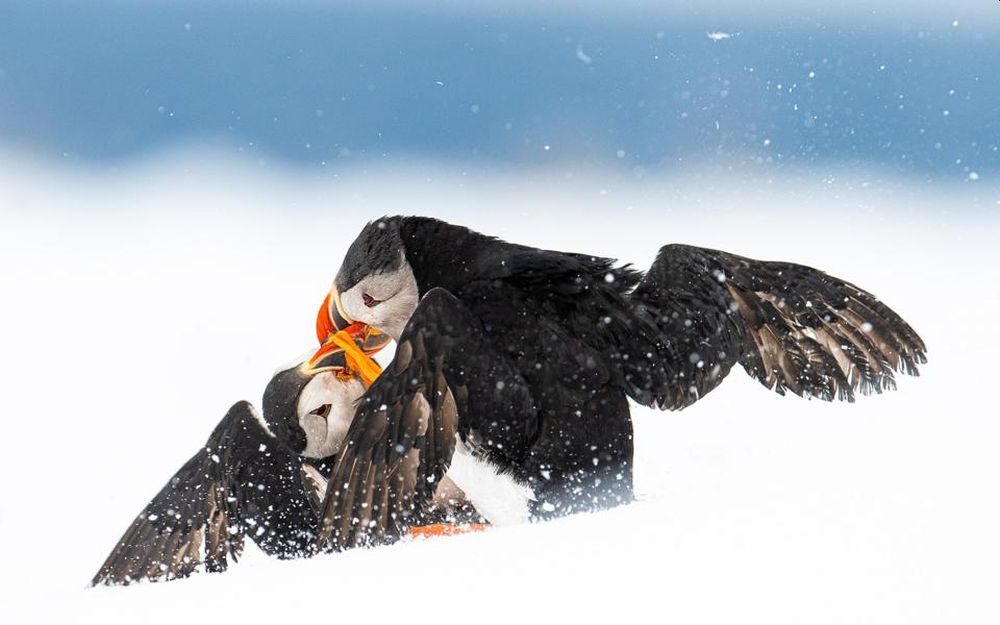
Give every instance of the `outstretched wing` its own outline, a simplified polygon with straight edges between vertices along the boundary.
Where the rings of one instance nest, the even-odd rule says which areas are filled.
[[[246,533],[268,552],[272,542],[288,549],[296,547],[283,541],[273,530],[268,512],[279,513],[281,522],[316,525],[316,517],[303,493],[307,486],[299,472],[301,464],[297,457],[282,449],[261,424],[249,402],[240,402],[233,406],[215,429],[204,447],[189,459],[134,520],[93,579],[92,584],[122,585],[141,580],[157,581],[185,577],[202,568],[211,572],[225,571],[231,558],[235,562],[242,551]],[[299,538],[301,550],[312,550],[312,536]]]
[[[458,436],[481,435],[488,454],[503,454],[504,440],[533,435],[538,420],[526,384],[504,357],[496,352],[485,336],[480,321],[456,298],[443,289],[432,289],[423,297],[401,337],[393,361],[370,388],[358,408],[328,485],[320,533],[320,545],[335,549],[389,542],[399,537],[406,528],[420,523],[451,461]]]
[[[924,342],[902,318],[869,293],[849,283],[809,267],[788,263],[759,261],[719,251],[683,245],[663,246],[653,266],[631,295],[641,316],[658,327],[660,338],[656,354],[642,362],[660,371],[643,379],[656,381],[641,398],[667,409],[683,409],[717,386],[737,361],[766,387],[784,395],[785,389],[802,396],[853,401],[856,390],[864,394],[895,388],[894,371],[917,375],[917,365],[926,362]]]

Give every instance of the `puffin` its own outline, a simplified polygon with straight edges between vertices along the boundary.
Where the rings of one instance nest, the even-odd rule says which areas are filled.
[[[646,273],[607,257],[540,249],[509,242],[433,218],[395,215],[369,222],[351,244],[317,315],[318,358],[331,348],[330,335],[336,327],[363,334],[373,328],[397,342],[394,359],[363,394],[335,461],[322,509],[317,547],[331,551],[396,541],[420,520],[420,513],[455,460],[471,458],[481,470],[505,477],[511,483],[499,501],[531,521],[622,505],[633,500],[633,431],[628,400],[666,410],[684,410],[718,386],[736,364],[771,391],[833,401],[895,388],[895,373],[915,375],[926,360],[924,343],[911,326],[870,292],[816,269],[792,263],[757,260],[722,251],[679,244],[664,245]]]
[[[370,381],[358,371],[377,372],[379,366],[368,357],[387,343],[385,336],[362,339],[346,349],[329,350],[320,358],[310,359],[276,372],[265,389],[262,415],[246,400],[233,405],[214,429],[206,442],[175,474],[135,518],[91,581],[91,585],[126,585],[143,580],[164,581],[186,577],[197,571],[222,572],[240,557],[247,537],[268,555],[283,559],[314,557],[321,507],[332,467],[354,414],[355,406]],[[470,505],[459,488],[446,476],[421,514],[421,521],[410,534],[421,538],[486,528],[487,521]]]

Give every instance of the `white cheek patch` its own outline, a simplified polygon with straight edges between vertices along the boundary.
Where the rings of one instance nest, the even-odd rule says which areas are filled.
[[[488,461],[476,457],[456,433],[456,446],[451,463],[445,477],[449,478],[464,492],[466,499],[472,503],[478,512],[493,525],[500,526],[513,525],[527,522],[530,518],[530,502],[535,499],[533,491]]]
[[[340,294],[341,305],[350,318],[381,330],[397,340],[402,332],[419,302],[419,291],[410,265],[402,257],[400,267],[394,271],[367,276],[350,289]],[[382,302],[371,308],[364,304],[364,293]]]
[[[351,320],[364,323],[368,323],[372,313],[371,309],[364,305],[363,298],[363,293],[365,293],[365,280],[363,280],[345,292],[339,294],[341,305],[344,311]]]
[[[317,374],[303,389],[297,402],[297,414],[299,422],[306,435],[306,446],[303,455],[314,458],[323,458],[333,455],[339,450],[354,416],[356,402],[364,394],[364,385],[357,379],[341,380],[332,372],[327,371]],[[330,409],[326,417],[310,413],[326,404],[330,404]]]

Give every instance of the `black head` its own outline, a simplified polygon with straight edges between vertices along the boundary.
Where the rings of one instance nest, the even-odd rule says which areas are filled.
[[[311,377],[301,373],[299,366],[276,373],[266,387],[263,397],[263,419],[274,436],[294,453],[301,454],[306,446],[306,435],[298,420],[297,410],[298,398]]]
[[[349,248],[329,294],[320,311],[317,321],[317,336],[322,343],[331,330],[358,324],[372,328],[399,340],[422,295],[432,288],[437,287],[453,290],[472,280],[489,276],[505,267],[502,254],[497,248],[506,245],[493,238],[433,218],[393,216],[381,218],[366,225]]]
[[[339,292],[346,292],[367,276],[391,272],[399,269],[403,259],[404,246],[400,231],[400,217],[384,217],[367,224],[348,249],[340,269],[335,278],[335,286]]]
[[[322,343],[330,329],[353,325],[357,331],[365,327],[373,328],[398,340],[406,324],[419,302],[420,292],[407,256],[402,227],[410,218],[384,217],[366,225],[349,248],[326,301],[317,318],[317,335]]]
[[[263,395],[263,418],[272,434],[293,453],[314,458],[325,458],[337,452],[352,418],[355,404],[364,393],[364,386],[355,375],[346,373],[344,352],[332,352],[311,366],[307,361],[277,372],[268,384]]]

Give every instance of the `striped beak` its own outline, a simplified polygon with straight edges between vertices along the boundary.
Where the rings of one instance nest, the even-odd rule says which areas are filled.
[[[368,325],[354,321],[344,312],[336,289],[332,289],[325,298],[318,312],[316,322],[316,334],[321,346],[308,362],[310,366],[314,367],[331,353],[340,350],[345,351],[348,367],[358,373],[368,386],[380,372],[377,364],[368,357],[386,346],[391,338]]]
[[[355,323],[343,310],[338,293],[335,288],[330,290],[324,299],[317,315],[316,322],[316,337],[321,344],[325,343],[330,336],[341,330],[347,329]]]

